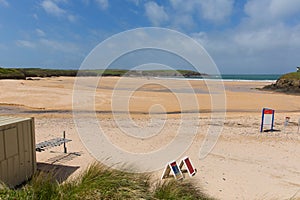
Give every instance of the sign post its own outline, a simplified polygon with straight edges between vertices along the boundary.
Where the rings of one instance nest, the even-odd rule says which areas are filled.
[[[63,132],[64,146],[64,153],[66,154],[67,153],[66,140],[66,135],[64,130]]]
[[[262,112],[262,116],[261,127],[260,132],[263,132],[264,131],[264,127],[268,127],[267,131],[268,130],[273,131],[274,121],[274,116],[275,110],[266,108],[263,108]]]

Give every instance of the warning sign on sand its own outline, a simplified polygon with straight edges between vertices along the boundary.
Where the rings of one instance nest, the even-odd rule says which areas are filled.
[[[178,166],[176,161],[175,160],[173,161],[169,162],[166,166],[162,175],[161,179],[163,179],[169,177],[170,172],[172,171],[172,173],[174,177],[176,180],[180,180],[183,179],[183,175],[179,167]]]
[[[269,131],[273,131],[274,122],[274,118],[275,110],[267,108],[263,108],[262,112],[262,116],[261,127],[260,131],[263,132],[264,130]]]
[[[189,176],[191,177],[195,175],[197,171],[193,165],[190,159],[188,158],[190,157],[184,157],[181,161],[179,165],[180,170],[183,172],[183,167],[185,167],[187,172],[188,172]]]
[[[176,161],[172,161],[168,163],[167,164],[163,172],[161,179],[167,178],[170,177],[171,170],[174,177],[176,180],[180,180],[184,178],[183,173],[188,173],[190,177],[194,176],[195,175],[197,171],[195,167],[193,166],[192,162],[189,157],[185,156],[187,157],[182,158],[178,167]]]

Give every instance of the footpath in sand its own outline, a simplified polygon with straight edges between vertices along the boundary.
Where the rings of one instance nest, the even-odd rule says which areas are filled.
[[[201,160],[198,159],[199,150],[209,126],[219,126],[210,121],[210,98],[204,81],[189,81],[195,91],[199,104],[199,109],[190,106],[186,119],[191,126],[197,126],[197,133],[192,145],[185,154],[190,156],[198,172],[191,180],[200,186],[208,194],[219,199],[275,199],[300,198],[300,137],[297,133],[298,123],[300,116],[300,96],[260,91],[254,88],[260,88],[269,83],[263,82],[224,82],[226,93],[226,119],[220,136],[214,148],[207,157]],[[0,109],[2,115],[17,115],[29,117],[35,117],[36,133],[36,141],[40,142],[55,137],[60,137],[63,131],[67,132],[67,137],[74,140],[67,144],[69,152],[66,156],[62,152],[62,147],[57,147],[42,153],[37,153],[37,159],[40,165],[52,164],[74,176],[94,161],[92,157],[81,142],[72,117],[72,97],[74,78],[57,77],[37,80],[1,80]],[[121,86],[124,91],[136,84],[144,85],[135,92],[129,102],[132,119],[141,126],[147,126],[151,117],[160,120],[166,119],[166,123],[158,136],[142,145],[137,140],[127,140],[118,127],[111,112],[111,97],[115,85],[120,78],[105,77],[101,79],[95,94],[97,116],[104,131],[115,144],[129,151],[145,152],[157,149],[165,145],[174,135],[180,125],[180,103],[176,98],[176,92],[186,95],[187,100],[192,94],[184,93],[180,80],[151,80],[139,78],[126,78],[126,84]],[[271,133],[260,133],[259,129],[261,117],[261,110],[264,106],[276,109],[275,118],[275,128],[282,131]],[[158,103],[163,106],[167,114],[158,113],[152,116],[148,114],[150,107]],[[284,120],[286,116],[292,117],[288,126],[284,130]],[[165,81],[174,88],[175,93],[171,92],[164,87]],[[153,178],[159,178],[163,170],[153,173]],[[121,113],[125,110],[119,110],[118,115],[126,120],[126,115]]]

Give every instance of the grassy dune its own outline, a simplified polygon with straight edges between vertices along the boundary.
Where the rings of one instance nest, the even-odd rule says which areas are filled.
[[[274,84],[268,85],[263,88],[265,90],[271,90],[275,91],[280,92],[291,94],[299,95],[300,93],[300,72],[294,72],[286,74],[285,74],[280,77]]]
[[[25,79],[25,75],[20,71],[16,69],[8,69],[0,68],[0,79]]]
[[[108,169],[98,164],[93,164],[79,177],[61,184],[54,180],[53,179],[51,174],[40,173],[34,176],[32,180],[29,183],[18,189],[9,189],[5,187],[0,190],[0,199],[34,199],[38,200],[49,199],[65,200],[80,199],[147,199],[151,200],[160,199],[204,199],[210,199],[191,183],[187,182],[170,181],[161,183],[154,186],[149,183],[149,176],[141,174],[132,174],[114,170]]]
[[[300,80],[300,72],[293,72],[291,73],[285,74],[280,77],[279,79],[287,79]]]
[[[202,74],[193,71],[185,70],[179,70],[175,71],[171,70],[161,70],[139,71],[133,71],[117,69],[97,70],[65,70],[51,69],[29,68],[0,68],[0,79],[25,79],[29,77],[41,77],[64,76],[73,76],[71,77],[78,76],[97,76],[101,75],[102,76],[181,76],[188,77],[197,76],[201,76]]]

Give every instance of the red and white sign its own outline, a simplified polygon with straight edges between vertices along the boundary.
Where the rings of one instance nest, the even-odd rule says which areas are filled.
[[[275,110],[266,108],[263,108],[262,113],[262,114],[261,131],[262,133],[265,128],[272,131],[273,129],[274,122],[274,118]]]

